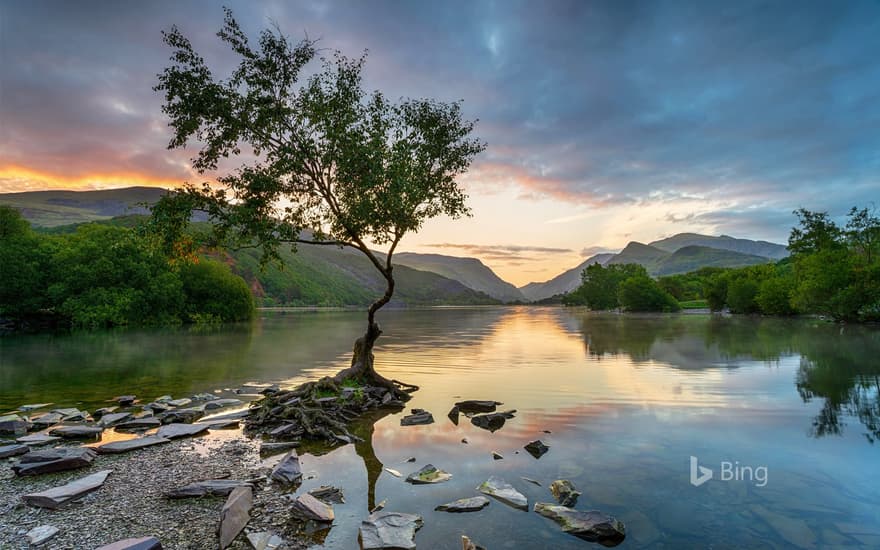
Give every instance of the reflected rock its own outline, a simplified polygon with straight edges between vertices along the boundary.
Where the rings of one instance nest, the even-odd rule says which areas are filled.
[[[230,494],[221,511],[219,530],[219,543],[221,550],[227,548],[244,528],[250,518],[249,513],[253,503],[253,490],[250,485],[236,487]]]
[[[103,470],[61,486],[46,490],[41,492],[28,494],[22,496],[22,500],[26,503],[33,506],[51,509],[57,509],[66,503],[80,498],[91,492],[100,488],[104,483],[106,479],[112,471],[110,470]]]
[[[288,454],[283,457],[271,474],[271,479],[281,483],[290,484],[301,482],[302,474],[298,456],[295,450],[291,450]]]
[[[539,440],[536,440],[531,442],[524,446],[524,449],[530,453],[534,458],[538,459],[549,451],[549,447]]]
[[[498,413],[492,413],[479,415],[471,417],[471,423],[478,427],[489,431],[494,432],[503,427],[507,419],[512,419],[514,417],[515,410]]]
[[[549,487],[550,491],[559,504],[570,508],[575,506],[578,498],[581,494],[569,480],[555,480]]]
[[[132,538],[121,540],[98,548],[95,550],[162,550],[162,545],[158,538],[154,537],[141,537],[139,538]]]
[[[430,484],[444,482],[452,478],[452,474],[443,471],[430,464],[428,464],[418,471],[411,474],[406,478],[406,481],[413,484]]]
[[[412,415],[404,416],[400,421],[401,426],[423,425],[435,423],[431,413],[422,409],[412,409]]]
[[[454,513],[475,512],[483,509],[490,504],[488,497],[478,496],[477,497],[465,498],[441,505],[436,507],[434,511],[444,511]]]
[[[93,449],[82,447],[34,451],[22,456],[17,463],[12,466],[13,471],[19,476],[37,475],[57,472],[81,468],[90,465],[97,455]]]
[[[420,515],[392,512],[379,512],[371,515],[366,519],[362,521],[359,531],[359,539],[362,550],[373,550],[394,549],[413,550],[417,547],[414,539],[416,531],[423,526],[423,519]]]
[[[623,523],[611,516],[598,511],[578,511],[567,507],[545,503],[536,503],[534,507],[535,512],[554,521],[562,527],[564,532],[590,542],[595,542],[607,547],[617,546],[625,539],[625,527]]]
[[[510,506],[524,511],[528,511],[528,505],[527,498],[513,487],[502,479],[492,475],[489,479],[476,488],[477,490],[494,498]]]
[[[465,401],[458,402],[454,404],[461,412],[466,414],[481,413],[490,413],[495,411],[497,406],[504,403],[490,400],[467,400]]]

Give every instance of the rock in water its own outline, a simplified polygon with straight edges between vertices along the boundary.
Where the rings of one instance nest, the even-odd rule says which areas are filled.
[[[577,491],[572,483],[568,480],[555,480],[549,487],[550,491],[559,504],[566,507],[573,508],[576,504],[577,500],[581,493]]]
[[[474,543],[468,536],[462,535],[461,538],[462,546],[462,550],[487,550],[478,544]]]
[[[514,417],[515,410],[496,413],[492,413],[479,415],[471,417],[471,423],[478,427],[489,431],[494,432],[503,427],[507,419],[515,418]]]
[[[510,506],[524,511],[528,511],[528,507],[527,498],[513,487],[502,479],[491,475],[489,479],[476,488],[477,490],[494,498]]]
[[[208,431],[209,427],[207,424],[167,424],[158,429],[156,435],[159,437],[169,439],[174,439],[193,436],[202,434]]]
[[[13,471],[19,476],[36,475],[76,469],[90,465],[97,455],[95,451],[89,448],[79,447],[77,448],[66,448],[37,451],[33,451],[22,456],[17,463],[12,466]]]
[[[462,413],[490,413],[495,411],[497,406],[504,404],[500,402],[488,400],[468,400],[459,402],[455,403],[455,405]]]
[[[259,451],[260,455],[270,455],[290,450],[299,446],[301,442],[297,441],[291,442],[279,442],[275,443],[269,442],[261,442]]]
[[[538,459],[542,456],[549,451],[549,447],[539,440],[531,442],[524,446],[525,450],[527,450],[534,458]]]
[[[33,493],[22,496],[22,500],[26,503],[33,506],[53,509],[57,509],[67,502],[75,500],[82,497],[91,492],[98,489],[103,485],[111,470],[103,470],[69,483],[65,485],[37,493]]]
[[[491,454],[494,460],[499,460],[503,459],[503,455],[502,455],[497,451],[492,451]]]
[[[159,417],[163,424],[182,423],[191,423],[204,416],[204,410],[197,407],[178,409],[162,413]]]
[[[342,491],[338,488],[331,486],[321,486],[307,492],[318,499],[326,503],[345,503]]]
[[[115,426],[117,431],[133,432],[144,431],[154,428],[160,427],[162,425],[160,419],[147,417],[143,418],[135,419],[121,423]]]
[[[228,547],[249,521],[249,512],[253,504],[253,491],[251,486],[241,486],[234,489],[221,510],[219,530],[219,542],[221,550]]]
[[[435,423],[433,417],[430,412],[420,409],[412,409],[412,414],[408,416],[404,416],[400,421],[401,426],[423,425]]]
[[[578,511],[567,507],[545,503],[536,503],[534,507],[535,512],[545,517],[552,519],[562,527],[564,532],[590,542],[596,542],[606,546],[615,546],[621,543],[625,537],[625,527],[623,523],[613,517],[598,511]]]
[[[291,484],[300,482],[302,478],[302,473],[298,456],[295,450],[290,450],[281,460],[271,474],[271,479],[281,483]]]
[[[238,487],[247,486],[251,486],[250,482],[241,480],[220,479],[218,480],[207,480],[192,483],[165,493],[166,498],[177,499],[208,496],[226,496],[230,494]]]
[[[54,403],[39,403],[37,404],[27,404],[19,406],[19,410],[27,412],[28,411],[36,410],[38,409],[45,408],[52,405]]]
[[[113,398],[113,401],[116,401],[119,405],[123,407],[132,405],[136,399],[136,395],[124,395]]]
[[[331,523],[334,519],[334,512],[332,507],[308,493],[296,497],[292,505],[291,510],[293,515],[303,520],[312,520],[324,523]]]
[[[482,496],[476,496],[478,497],[465,498],[435,507],[435,511],[444,511],[452,513],[475,512],[480,510],[489,505],[489,499]]]
[[[112,413],[103,415],[98,422],[98,426],[103,427],[109,427],[124,421],[132,417],[131,413],[124,412],[120,413]]]
[[[175,407],[186,407],[192,404],[192,400],[188,398],[179,398],[181,399],[171,400],[166,402],[166,404]]]
[[[0,435],[24,435],[27,431],[29,427],[29,423],[17,415],[11,413],[10,415],[0,416]]]
[[[169,442],[170,439],[154,435],[128,440],[120,441],[116,441],[99,446],[94,449],[100,454],[116,454],[123,453],[150,446]]]
[[[59,529],[53,526],[47,525],[43,525],[34,528],[27,532],[25,536],[31,546],[39,546],[45,543],[53,537],[59,532]]]
[[[95,550],[162,550],[162,546],[158,538],[154,537],[142,537],[140,538],[132,538],[121,540],[98,548]]]
[[[402,474],[398,471],[394,469],[385,467],[385,471],[396,477],[402,477]]]
[[[449,412],[447,416],[452,421],[454,425],[459,425],[459,418],[460,410],[458,406],[454,406]]]
[[[280,537],[269,532],[260,532],[256,533],[249,533],[247,536],[248,540],[255,550],[275,550],[286,544],[285,540]]]
[[[417,547],[414,539],[416,531],[422,527],[423,523],[422,517],[418,515],[392,512],[378,512],[371,515],[361,523],[359,531],[359,539],[362,550],[373,550],[394,549],[413,550]]]
[[[48,433],[53,436],[58,436],[67,439],[98,439],[103,432],[103,428],[95,426],[69,425],[71,426],[63,426],[50,430]]]
[[[231,398],[227,398],[225,399],[217,399],[210,401],[205,404],[205,410],[212,410],[234,406],[244,405],[242,400]]]
[[[428,484],[444,482],[452,478],[452,475],[435,467],[434,465],[428,464],[418,471],[411,474],[406,478],[406,481],[415,484]]]
[[[9,445],[0,446],[0,458],[6,458],[21,455],[30,452],[30,448],[26,445],[22,444],[11,444]]]

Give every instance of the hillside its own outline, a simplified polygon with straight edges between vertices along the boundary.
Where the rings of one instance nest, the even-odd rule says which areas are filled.
[[[702,246],[687,246],[677,250],[673,253],[655,264],[652,275],[659,276],[670,275],[689,272],[704,267],[717,267],[721,268],[740,267],[768,263],[769,259],[764,257],[740,253],[728,250],[723,250]]]
[[[580,286],[581,282],[581,274],[586,267],[594,263],[599,263],[603,265],[615,255],[613,254],[605,253],[595,255],[589,258],[577,266],[564,272],[557,276],[545,282],[533,282],[525,285],[519,289],[526,298],[531,301],[538,301],[558,295],[568,293]]]
[[[155,203],[167,190],[150,187],[129,187],[129,188],[95,191],[40,191],[0,194],[0,204],[8,204],[20,210],[23,216],[35,226],[50,227],[108,219],[129,214],[144,214],[148,211],[138,203]]]
[[[776,260],[784,258],[789,255],[786,247],[782,245],[765,241],[757,241],[732,237],[724,235],[717,237],[691,233],[681,233],[668,238],[649,243],[650,246],[672,253],[682,248],[692,246],[708,247],[715,249],[727,250],[744,254],[768,258]]]
[[[503,302],[523,301],[527,298],[513,285],[503,280],[478,259],[447,256],[436,254],[422,254],[402,252],[395,255],[396,264],[410,267],[418,270],[432,272],[460,282],[472,289],[483,292],[488,295]]]
[[[657,248],[637,242],[630,242],[623,250],[608,261],[607,264],[620,264],[635,263],[643,265],[652,275],[661,262],[669,256],[669,253]]]

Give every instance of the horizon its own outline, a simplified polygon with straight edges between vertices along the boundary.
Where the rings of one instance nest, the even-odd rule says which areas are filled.
[[[648,243],[683,232],[785,243],[797,208],[826,211],[838,220],[853,206],[870,206],[877,193],[880,140],[874,128],[880,116],[880,70],[870,54],[880,42],[880,6],[863,1],[834,6],[816,4],[785,6],[699,4],[670,6],[592,3],[419,5],[394,3],[297,5],[227,2],[251,38],[274,20],[290,37],[320,36],[322,46],[354,56],[369,48],[366,88],[383,90],[388,96],[434,97],[443,101],[462,99],[465,116],[480,119],[475,131],[489,146],[461,181],[470,196],[473,218],[433,220],[401,243],[400,251],[477,258],[515,286],[548,280],[599,252],[622,249],[629,241]],[[132,186],[169,187],[213,178],[195,174],[188,164],[196,149],[167,151],[171,131],[159,109],[161,97],[151,89],[170,55],[159,32],[177,24],[212,65],[227,67],[231,56],[213,35],[222,24],[221,3],[167,2],[137,4],[41,2],[4,5],[0,23],[0,192],[107,189]]]

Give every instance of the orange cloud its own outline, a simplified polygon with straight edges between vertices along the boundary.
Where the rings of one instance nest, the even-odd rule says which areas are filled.
[[[52,189],[75,190],[102,189],[136,186],[142,186],[166,188],[174,188],[179,186],[184,182],[180,179],[173,179],[157,177],[147,174],[132,172],[100,172],[84,174],[61,174],[33,169],[16,165],[5,165],[0,167],[0,191],[8,193]]]

